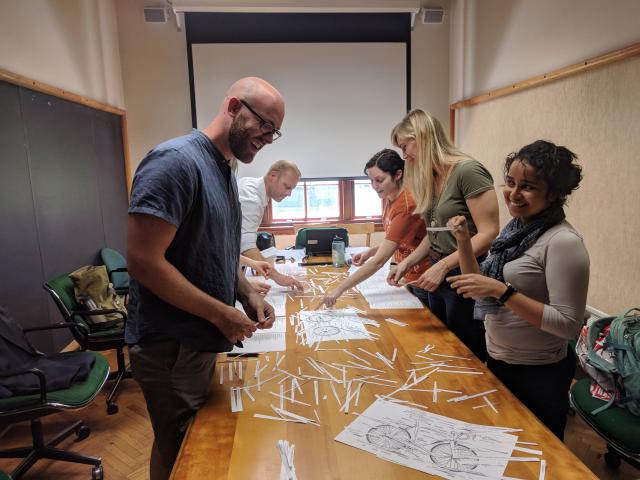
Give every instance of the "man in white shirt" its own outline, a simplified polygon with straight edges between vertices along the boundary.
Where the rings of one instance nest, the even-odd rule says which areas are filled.
[[[264,177],[245,177],[238,179],[238,190],[242,213],[241,254],[252,259],[259,261],[265,260],[256,245],[257,232],[270,199],[279,202],[290,195],[295,188],[301,176],[300,170],[294,163],[286,160],[279,160],[272,165]],[[303,290],[303,285],[293,277],[280,273],[274,267],[270,274],[270,278],[280,285]]]

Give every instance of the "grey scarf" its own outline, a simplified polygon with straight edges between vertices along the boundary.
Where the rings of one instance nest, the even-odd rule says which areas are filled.
[[[550,228],[564,220],[565,214],[561,205],[552,205],[538,215],[528,223],[524,224],[520,218],[513,218],[504,228],[500,234],[493,242],[488,256],[480,266],[482,274],[504,282],[503,270],[505,264],[521,256],[537,241],[540,236]],[[486,314],[495,313],[500,306],[493,297],[484,297],[475,302],[474,316],[475,320],[484,320]]]

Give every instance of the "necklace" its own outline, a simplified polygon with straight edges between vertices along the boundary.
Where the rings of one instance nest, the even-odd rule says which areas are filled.
[[[441,196],[436,197],[434,196],[432,203],[432,208],[430,209],[429,224],[432,227],[436,227],[437,222],[436,221],[435,217],[435,213],[439,204]]]
[[[440,201],[444,192],[446,188],[449,177],[454,167],[453,165],[447,168],[444,174],[439,194],[436,197],[436,193],[439,189],[435,187],[432,203],[432,208],[430,209],[429,222],[431,227],[437,227],[437,222],[435,217],[436,211],[439,206]]]

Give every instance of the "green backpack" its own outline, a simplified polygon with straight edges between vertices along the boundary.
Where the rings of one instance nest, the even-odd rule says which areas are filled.
[[[612,320],[609,332],[606,338],[606,348],[614,352],[616,370],[614,374],[616,386],[620,393],[618,404],[627,408],[634,414],[640,416],[640,309],[634,308],[627,311],[623,316],[619,316]]]

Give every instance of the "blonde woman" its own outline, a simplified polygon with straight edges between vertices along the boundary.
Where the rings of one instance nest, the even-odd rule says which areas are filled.
[[[432,265],[412,285],[427,291],[429,308],[479,358],[484,361],[486,354],[484,324],[473,320],[474,301],[460,295],[444,280],[447,275],[460,273],[456,239],[445,229],[449,218],[461,215],[467,219],[469,227],[473,252],[476,257],[484,257],[499,230],[497,198],[491,175],[483,165],[458,149],[452,144],[439,121],[423,110],[411,110],[393,130],[391,135],[393,144],[401,149],[405,162],[405,184],[414,197],[416,204],[415,213],[423,216],[427,226],[427,235],[413,253],[391,269],[388,278],[389,283],[397,285],[401,278],[417,263],[428,257]]]

